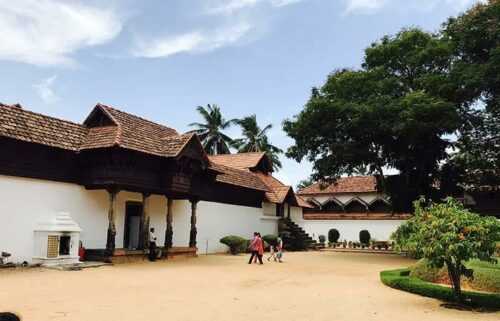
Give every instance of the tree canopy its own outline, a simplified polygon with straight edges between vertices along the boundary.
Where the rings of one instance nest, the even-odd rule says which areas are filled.
[[[446,149],[452,145],[445,135],[454,133],[460,126],[460,117],[454,102],[447,98],[449,88],[441,83],[446,79],[450,63],[448,46],[441,43],[440,38],[417,29],[407,29],[392,37],[385,37],[365,50],[365,58],[361,70],[339,70],[330,74],[325,84],[319,89],[314,89],[303,111],[294,118],[284,122],[284,131],[296,141],[286,154],[298,161],[306,158],[313,163],[313,177],[318,180],[334,178],[344,174],[352,174],[362,169],[366,169],[383,177],[383,167],[389,167],[399,170],[406,186],[414,190],[415,195],[422,194],[427,195],[433,178],[438,171],[440,162],[447,158]]]
[[[451,81],[455,84],[457,101],[462,104],[464,111],[464,121],[458,143],[458,152],[453,159],[451,166],[457,167],[459,172],[463,172],[463,182],[468,185],[500,185],[500,0],[491,0],[487,3],[477,5],[462,15],[456,18],[450,18],[444,26],[443,32],[444,38],[449,44],[453,51],[454,62],[451,71]]]
[[[420,195],[433,196],[435,181],[442,181],[441,186],[454,189],[451,185],[499,185],[500,179],[500,0],[491,0],[477,5],[458,17],[449,19],[438,33],[429,33],[415,28],[405,29],[393,36],[385,36],[367,48],[361,68],[334,70],[320,88],[314,88],[303,110],[293,118],[284,122],[284,130],[296,143],[287,150],[287,156],[299,161],[305,158],[313,163],[313,178],[317,180],[334,179],[340,175],[364,172],[380,175],[383,186],[389,193],[405,194],[404,200],[396,203],[408,209],[412,201]],[[392,181],[398,183],[393,187],[382,177],[385,168],[397,169],[401,175]]]

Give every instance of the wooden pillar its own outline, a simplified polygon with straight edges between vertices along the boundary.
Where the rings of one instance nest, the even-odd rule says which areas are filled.
[[[165,247],[165,256],[166,258],[168,254],[168,250],[172,247],[173,241],[173,233],[172,218],[173,214],[172,210],[173,204],[173,199],[169,198],[168,197],[167,201],[166,226],[165,235],[164,249]]]
[[[290,204],[286,204],[288,205],[288,210],[287,215],[288,219],[291,219],[291,205]]]
[[[107,238],[106,245],[106,249],[107,255],[112,256],[114,252],[115,248],[116,229],[115,220],[115,212],[114,214],[115,206],[115,202],[117,191],[115,190],[108,190],[109,197],[108,220]]]
[[[148,213],[148,201],[150,194],[144,193],[142,195],[142,205],[141,226],[141,234],[139,248],[144,250],[148,248],[149,244],[149,231],[150,219]]]
[[[196,220],[196,213],[198,200],[194,199],[192,199],[191,201],[190,199],[191,205],[191,225],[190,232],[189,247],[196,247],[197,242],[196,239],[197,235]]]

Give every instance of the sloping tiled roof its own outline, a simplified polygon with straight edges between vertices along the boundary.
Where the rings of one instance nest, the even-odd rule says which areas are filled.
[[[269,191],[266,194],[266,198],[269,202],[276,203],[280,204],[284,202],[286,197],[292,189],[291,186],[287,186],[285,185],[277,179],[272,176],[272,175],[259,172],[253,173],[266,185]]]
[[[296,203],[297,203],[299,207],[306,208],[314,208],[314,206],[313,206],[304,200],[300,195],[294,194],[295,195]]]
[[[47,116],[22,109],[19,105],[5,105],[0,103],[0,136],[7,137],[27,142],[40,144],[63,149],[77,151],[85,139],[88,129],[81,125]]]
[[[261,160],[265,156],[265,152],[254,152],[250,153],[225,154],[221,155],[210,155],[209,158],[212,162],[222,165],[234,168],[241,169],[250,169],[256,167]]]
[[[216,181],[222,183],[263,191],[268,192],[268,188],[263,183],[254,173],[247,171],[241,170],[218,164],[211,162],[209,166],[212,170],[219,172],[216,177]]]
[[[377,180],[375,176],[355,176],[351,177],[344,177],[340,178],[335,182],[327,186],[323,186],[322,183],[316,183],[303,189],[298,192],[299,195],[331,194],[340,193],[352,193],[373,192],[377,192]]]
[[[0,104],[0,136],[75,151],[116,146],[162,157],[176,157],[188,143],[197,138],[195,134],[187,134],[179,135],[174,129],[166,127],[102,104],[98,104],[94,109],[87,120],[96,112],[103,112],[111,121],[104,126],[87,128],[87,121],[82,125],[27,111],[17,106],[13,106]],[[257,165],[265,153],[250,153],[246,154],[238,154],[237,162],[228,162],[216,156],[217,162],[210,162],[209,167],[218,173],[215,179],[219,182],[252,189],[268,192],[268,187],[252,172],[246,169]],[[224,164],[230,164],[236,166],[228,166]]]
[[[110,126],[93,128],[90,136],[82,147],[82,149],[93,148],[102,148],[116,145],[125,148],[155,155],[168,157],[175,156],[184,145],[191,137],[180,135],[174,129],[149,121],[137,116],[124,112],[103,104],[98,104],[95,108],[91,115],[97,110],[100,110],[108,116],[116,126],[116,130],[112,130]]]

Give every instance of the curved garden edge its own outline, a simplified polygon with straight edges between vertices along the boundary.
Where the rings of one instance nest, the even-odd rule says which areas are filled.
[[[410,276],[410,271],[407,267],[406,269],[389,270],[380,272],[380,278],[382,283],[392,288],[428,297],[439,299],[444,301],[453,302],[454,300],[454,294],[452,289],[442,286],[424,281],[415,277]],[[500,294],[486,293],[463,291],[463,295],[465,303],[473,307],[493,309],[500,310]]]

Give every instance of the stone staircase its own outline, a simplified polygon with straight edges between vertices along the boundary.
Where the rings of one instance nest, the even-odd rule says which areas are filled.
[[[283,239],[284,249],[292,251],[304,251],[314,249],[318,249],[319,245],[317,241],[313,240],[301,227],[288,218],[284,218],[279,221],[279,233]]]

